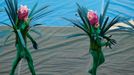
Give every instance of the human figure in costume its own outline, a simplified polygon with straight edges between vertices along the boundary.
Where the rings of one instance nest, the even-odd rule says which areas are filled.
[[[21,59],[26,59],[28,63],[29,68],[32,74],[32,75],[36,75],[35,70],[33,64],[32,56],[31,55],[28,49],[27,50],[27,46],[25,47],[24,48],[22,43],[21,42],[21,38],[20,40],[17,33],[16,36],[16,41],[17,55],[15,60],[13,64],[12,71],[11,69],[10,75],[14,75],[15,70],[17,66],[17,65]],[[29,31],[28,18],[28,10],[27,6],[21,6],[17,13],[18,13],[17,29],[18,30],[20,30],[20,32],[22,35],[22,37],[24,40],[25,45],[27,45],[27,37],[30,38],[31,38],[28,32]]]
[[[12,66],[12,71],[11,69],[10,75],[14,75],[15,71],[16,68],[19,63],[19,61],[23,59],[27,60],[28,64],[28,66],[32,74],[32,75],[36,75],[34,67],[33,62],[32,56],[27,47],[27,38],[31,40],[34,49],[37,49],[38,46],[36,42],[29,33],[32,32],[38,34],[40,33],[36,30],[34,29],[30,29],[36,26],[43,25],[45,24],[37,23],[36,23],[38,19],[40,19],[44,17],[44,15],[48,14],[53,11],[52,10],[46,11],[49,6],[48,5],[44,5],[40,7],[37,10],[38,4],[38,2],[36,2],[30,10],[30,12],[27,6],[25,5],[26,6],[21,5],[19,9],[18,6],[18,0],[5,0],[5,5],[6,3],[5,10],[5,11],[7,15],[10,22],[10,24],[3,22],[1,23],[3,24],[10,27],[12,33],[13,32],[14,32],[16,37],[15,38],[15,42],[16,42],[15,46],[17,50],[16,57],[16,58]],[[8,40],[9,37],[10,39],[11,34],[7,36],[6,40]]]
[[[103,11],[103,12],[100,16],[99,18],[97,14],[95,14],[97,13],[91,10],[89,12],[88,9],[79,5],[80,4],[76,4],[78,5],[78,14],[80,18],[80,20],[78,19],[71,19],[63,18],[69,21],[75,25],[77,27],[84,31],[90,40],[89,42],[90,42],[89,54],[90,52],[93,58],[93,64],[92,68],[88,71],[91,75],[96,75],[97,68],[102,64],[103,64],[105,60],[104,55],[102,49],[103,46],[107,46],[105,47],[109,46],[111,49],[111,45],[117,44],[115,43],[117,42],[113,39],[111,39],[111,35],[109,36],[106,35],[106,33],[114,24],[118,23],[119,19],[119,17],[117,16],[108,23],[109,17],[107,17],[105,18],[106,11],[109,4],[109,1],[108,1]],[[84,34],[77,34],[69,36],[70,37],[74,37],[79,36]]]
[[[90,48],[89,52],[92,54],[93,58],[93,66],[91,70],[89,70],[89,73],[93,74],[91,75],[96,75],[96,73],[97,67],[104,63],[105,59],[104,60],[104,56],[102,52],[102,47],[108,45],[109,43],[108,42],[104,42],[101,40],[105,39],[99,35],[101,30],[100,30],[98,21],[98,17],[94,11],[89,11],[87,15],[87,16],[89,20],[91,25],[90,33],[89,37],[90,35]]]

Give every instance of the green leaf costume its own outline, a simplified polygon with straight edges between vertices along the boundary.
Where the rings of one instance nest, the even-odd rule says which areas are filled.
[[[102,49],[103,46],[109,46],[111,49],[111,45],[117,44],[115,43],[117,42],[113,39],[111,39],[111,35],[109,36],[106,35],[109,29],[114,25],[119,22],[120,18],[121,17],[117,16],[110,21],[109,22],[109,17],[106,17],[106,12],[109,4],[109,0],[108,0],[107,4],[106,4],[104,9],[102,13],[99,18],[99,27],[97,28],[90,24],[90,22],[87,16],[88,10],[87,8],[83,7],[81,7],[78,3],[77,6],[78,4],[78,9],[77,11],[79,16],[81,20],[77,19],[71,19],[63,18],[68,21],[69,21],[75,25],[77,27],[83,30],[89,38],[90,39],[90,43],[89,54],[90,52],[93,58],[93,66],[88,72],[92,74],[92,75],[96,75],[97,68],[102,64],[103,64],[105,60],[104,55]],[[72,35],[67,38],[75,37],[83,34],[74,34],[76,35]],[[107,41],[103,41],[104,38]]]
[[[28,30],[29,26],[25,24],[27,23],[23,22],[22,24],[18,24],[23,26],[18,26],[22,28],[19,28],[15,29],[17,30],[16,33],[16,45],[15,45],[17,49],[17,56],[13,64],[12,71],[11,69],[10,75],[14,75],[15,70],[18,64],[21,59],[26,59],[28,63],[29,68],[32,74],[32,75],[36,75],[33,63],[33,60],[31,54],[28,49],[27,46],[27,36],[28,38],[31,37],[28,32]],[[31,42],[33,38],[30,38]],[[37,45],[38,44],[34,45],[37,46]]]
[[[32,37],[29,32],[32,31],[36,33],[36,30],[33,30],[30,28],[41,25],[43,24],[39,24],[33,23],[33,22],[43,17],[50,12],[52,11],[47,11],[45,10],[49,7],[47,6],[42,6],[41,8],[37,9],[36,10],[38,3],[35,4],[28,15],[28,17],[27,21],[21,20],[18,18],[18,0],[5,0],[6,4],[5,11],[8,16],[9,19],[11,23],[11,25],[7,23],[3,22],[0,22],[2,24],[10,27],[11,29],[12,27],[12,32],[14,32],[16,36],[16,42],[15,46],[17,50],[17,53],[16,58],[13,63],[11,73],[10,71],[10,75],[14,75],[15,71],[16,68],[18,64],[21,59],[26,59],[28,63],[29,68],[32,74],[32,75],[36,75],[33,63],[33,61],[30,51],[29,53],[29,49],[27,47],[27,38],[31,40],[32,43],[34,48],[37,49],[38,47],[37,43],[36,42]],[[6,39],[7,40],[12,36],[10,35],[8,35]]]

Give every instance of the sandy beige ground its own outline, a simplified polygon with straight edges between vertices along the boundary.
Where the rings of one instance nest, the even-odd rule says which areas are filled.
[[[34,50],[31,45],[31,43],[28,44],[28,48],[29,47],[32,54],[34,60],[34,64],[36,71],[37,75],[91,75],[87,73],[89,67],[92,61],[91,62],[91,57],[88,52],[89,43],[89,39],[85,36],[81,36],[73,38],[70,38],[68,39],[64,37],[71,34],[79,33],[83,33],[81,30],[75,27],[38,27],[40,28],[36,28],[41,32],[42,36],[42,37],[32,33],[32,34],[37,41],[39,48],[38,50]],[[134,34],[131,33],[118,32],[114,33],[110,33],[113,34],[113,38],[116,39],[118,44],[114,46],[113,45],[113,49],[104,48],[104,52],[106,59],[105,63],[101,66],[99,68],[97,74],[100,75],[134,75]],[[5,37],[3,36],[9,33],[5,33],[3,34],[1,31],[0,36],[0,75],[9,75],[9,73],[11,69],[12,63],[16,55],[16,50],[14,46],[14,41],[13,37],[9,39],[9,40],[4,47],[3,44]],[[28,69],[27,64],[25,60],[23,60],[21,66],[21,68],[20,75],[31,75]],[[0,27],[0,30],[7,29],[6,27]],[[16,75],[18,75],[18,70],[16,70]]]

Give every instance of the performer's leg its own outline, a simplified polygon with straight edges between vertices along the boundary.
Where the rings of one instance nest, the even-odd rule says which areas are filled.
[[[26,57],[26,59],[28,63],[29,68],[32,74],[32,75],[36,75],[34,67],[32,58],[30,54],[28,53]]]
[[[12,69],[10,73],[10,75],[14,75],[15,70],[17,66],[17,65],[21,59],[18,55],[15,61],[14,61]]]
[[[93,68],[92,66],[91,70],[87,71],[93,75],[96,75],[96,71],[98,66],[98,58],[99,60],[98,52],[93,50],[91,50],[91,53],[93,57]]]
[[[100,50],[99,55],[99,59],[98,66],[99,66],[105,62],[105,60],[103,52]]]

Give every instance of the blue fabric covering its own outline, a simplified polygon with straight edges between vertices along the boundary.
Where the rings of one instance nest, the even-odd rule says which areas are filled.
[[[23,5],[28,5],[29,8],[31,8],[35,3],[39,1],[39,7],[45,4],[46,5],[50,5],[49,11],[50,9],[54,10],[54,12],[53,12],[47,16],[42,19],[38,20],[38,22],[42,22],[44,23],[45,21],[45,26],[71,26],[71,23],[68,22],[60,18],[62,17],[71,18],[75,18],[76,16],[75,17],[77,7],[76,4],[77,3],[86,7],[90,9],[88,10],[93,10],[97,12],[98,13],[100,13],[101,8],[104,4],[107,1],[105,0],[18,0],[20,1],[19,3]],[[108,12],[107,16],[108,15],[112,17],[114,17],[116,15],[120,14],[122,16],[129,17],[130,19],[134,19],[134,13],[133,15],[134,9],[134,1],[132,0],[111,0],[110,6]],[[5,15],[0,15],[0,19],[1,17],[0,21],[5,20],[6,20],[6,19]],[[3,1],[4,0],[1,0],[0,4],[0,8],[1,7],[5,5]]]

